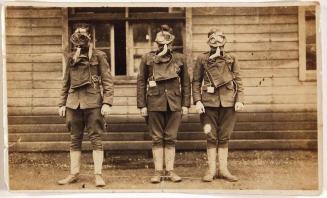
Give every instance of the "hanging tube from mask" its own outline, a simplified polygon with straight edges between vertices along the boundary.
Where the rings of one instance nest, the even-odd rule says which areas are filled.
[[[209,59],[213,59],[219,56],[220,56],[220,49],[218,46],[216,49],[216,52],[209,57]]]
[[[168,48],[167,44],[165,44],[162,51],[156,55],[160,57],[164,55],[168,52]]]

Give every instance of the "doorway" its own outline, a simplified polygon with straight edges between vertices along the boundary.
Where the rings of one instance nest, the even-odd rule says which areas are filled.
[[[124,21],[114,22],[114,28],[115,32],[114,37],[115,55],[114,54],[115,64],[115,75],[125,75],[127,74],[126,57],[126,30],[125,23]]]

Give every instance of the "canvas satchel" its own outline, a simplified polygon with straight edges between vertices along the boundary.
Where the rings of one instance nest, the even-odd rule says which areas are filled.
[[[225,59],[221,57],[219,57],[215,60],[209,60],[205,61],[204,68],[207,75],[212,86],[213,86],[216,88],[217,88],[228,83],[234,79],[235,77],[230,67],[232,65],[228,65],[232,63],[230,63]]]

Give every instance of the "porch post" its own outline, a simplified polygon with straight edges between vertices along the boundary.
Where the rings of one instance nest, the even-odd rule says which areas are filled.
[[[184,46],[187,65],[188,65],[191,78],[192,79],[193,60],[192,51],[192,7],[187,7],[186,10],[186,14],[185,12],[186,17],[185,22],[185,39]]]

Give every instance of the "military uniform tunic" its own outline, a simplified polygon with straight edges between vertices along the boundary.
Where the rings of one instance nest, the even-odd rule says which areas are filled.
[[[210,53],[208,52],[199,55],[193,70],[193,77],[192,84],[194,105],[198,101],[202,102],[205,108],[205,113],[200,115],[200,120],[203,126],[209,124],[211,128],[211,132],[207,134],[207,147],[216,147],[216,143],[224,144],[228,142],[233,131],[236,121],[236,113],[234,109],[235,102],[240,102],[244,103],[244,99],[243,86],[240,73],[240,69],[235,56],[224,53],[223,56],[219,56],[213,60],[209,60]],[[214,88],[214,92],[208,92],[208,87],[211,87],[213,83],[211,78],[219,78],[219,75],[230,75],[226,73],[208,75],[206,68],[208,65],[208,61],[211,66],[216,67],[220,71],[229,71],[231,72],[234,78],[222,86]],[[222,67],[226,67],[228,69],[223,70]]]
[[[109,69],[109,65],[106,58],[106,54],[101,51],[93,49],[92,57],[89,60],[88,57],[82,57],[75,63],[73,63],[72,54],[69,55],[67,59],[67,64],[64,76],[59,106],[66,106],[66,120],[67,126],[71,133],[71,150],[81,150],[81,143],[82,143],[84,128],[87,131],[93,148],[93,150],[102,150],[101,134],[104,130],[104,121],[100,111],[101,106],[104,104],[112,105],[113,101],[113,81]],[[103,97],[100,88],[101,83],[103,90]]]
[[[184,57],[181,53],[171,52],[170,55],[170,60],[164,61],[156,56],[155,52],[151,52],[144,55],[140,64],[138,77],[137,80],[137,107],[140,108],[147,107],[148,111],[148,120],[149,130],[152,137],[154,146],[161,146],[164,144],[167,146],[174,146],[176,141],[177,132],[180,124],[182,106],[189,107],[190,105],[190,93],[191,91],[190,82],[187,65]],[[155,81],[155,86],[149,86],[149,81]]]

